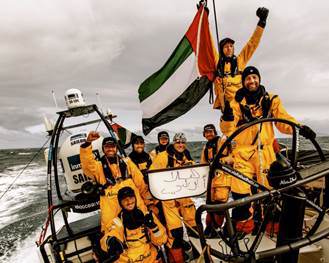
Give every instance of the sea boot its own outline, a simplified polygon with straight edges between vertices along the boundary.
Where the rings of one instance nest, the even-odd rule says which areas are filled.
[[[168,249],[169,255],[169,262],[172,263],[185,263],[184,255],[183,250],[182,248],[170,248]]]
[[[224,220],[224,215],[217,213],[213,213],[213,217],[209,214],[211,213],[207,213],[206,220],[206,228],[204,232],[204,234],[206,237],[207,238],[216,238],[218,235],[215,229],[215,227],[219,228],[223,226],[222,225]]]
[[[269,221],[266,226],[266,233],[269,237],[273,238],[271,237],[276,237],[279,231],[279,223],[277,222]]]
[[[242,239],[246,234],[251,234],[254,228],[254,220],[252,219],[247,219],[249,220],[237,221],[236,224],[236,229],[237,233],[242,233],[238,235],[238,239]]]

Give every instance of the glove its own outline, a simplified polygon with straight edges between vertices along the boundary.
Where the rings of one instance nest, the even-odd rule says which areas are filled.
[[[152,211],[149,212],[149,213],[144,216],[144,222],[145,226],[149,228],[150,229],[152,229],[156,227],[157,225],[155,224]]]
[[[120,254],[122,254],[124,250],[122,243],[116,237],[112,236],[109,236],[106,242],[108,250],[108,253],[110,257],[108,262],[115,262],[118,258],[119,260]]]
[[[316,133],[309,127],[305,125],[302,125],[300,128],[299,132],[304,138],[309,139],[315,139],[316,137]]]
[[[201,6],[203,1],[204,0],[200,0],[198,4],[197,5],[197,6],[198,11]],[[205,10],[207,13],[208,15],[209,13],[209,8],[208,10],[207,6],[205,6]]]
[[[231,107],[230,108],[230,104],[229,101],[225,101],[225,106],[222,118],[225,121],[232,121],[234,120],[233,111]]]
[[[261,7],[257,9],[256,14],[259,18],[258,26],[259,26],[263,28],[265,27],[266,23],[266,21],[269,11],[268,9],[264,7]]]

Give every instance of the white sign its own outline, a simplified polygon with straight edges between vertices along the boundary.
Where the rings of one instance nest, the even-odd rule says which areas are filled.
[[[201,164],[203,165],[198,165],[175,168],[170,168],[166,169],[156,170],[149,171],[148,175],[149,179],[149,185],[151,194],[158,200],[169,200],[187,197],[198,196],[203,194],[206,192],[207,188],[209,169],[209,164]]]

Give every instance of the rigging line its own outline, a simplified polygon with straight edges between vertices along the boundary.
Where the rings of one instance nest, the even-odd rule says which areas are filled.
[[[19,177],[31,163],[34,159],[40,152],[48,142],[49,141],[51,137],[48,137],[48,139],[46,141],[41,147],[35,154],[31,159],[21,171],[14,179],[13,181],[6,190],[5,190],[0,198],[0,201],[3,197],[10,189],[14,184]]]
[[[217,44],[218,52],[220,52],[219,41],[219,35],[218,31],[217,18],[216,11],[215,0],[213,0],[213,9],[215,22],[216,36],[217,40]]]
[[[99,106],[100,104],[100,111],[103,115],[103,107],[100,97],[99,93],[96,93],[96,95],[97,101]],[[96,131],[97,131],[101,122],[101,121],[100,119],[95,130]]]

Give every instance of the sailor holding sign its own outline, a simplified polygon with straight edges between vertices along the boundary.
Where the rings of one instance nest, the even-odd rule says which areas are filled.
[[[163,213],[165,218],[165,222],[168,232],[168,240],[167,245],[169,248],[169,256],[172,258],[173,262],[180,263],[185,263],[183,252],[187,242],[183,238],[183,226],[181,220],[181,215],[188,230],[188,234],[193,235],[192,227],[196,227],[195,216],[196,208],[191,198],[182,198],[180,199],[165,201],[161,201]],[[185,166],[195,164],[189,152],[186,147],[186,136],[182,133],[176,133],[173,139],[173,145],[168,146],[167,150],[158,154],[151,165],[150,170],[162,169],[164,168]]]

